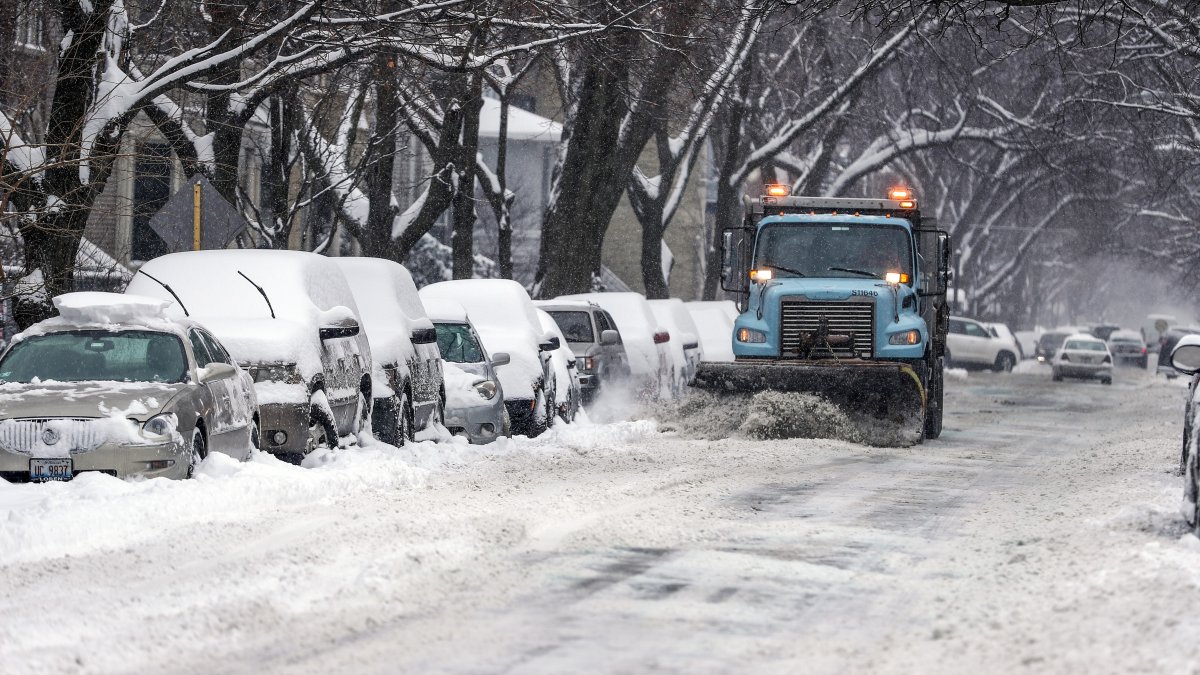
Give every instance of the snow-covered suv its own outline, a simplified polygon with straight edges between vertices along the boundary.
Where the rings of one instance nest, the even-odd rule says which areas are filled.
[[[946,349],[946,361],[955,366],[986,367],[1005,372],[1011,371],[1018,360],[1012,341],[996,337],[987,326],[975,320],[959,317],[950,317]]]

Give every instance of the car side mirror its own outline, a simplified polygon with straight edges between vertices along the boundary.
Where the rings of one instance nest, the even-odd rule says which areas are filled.
[[[236,375],[237,369],[233,366],[229,364],[218,362],[214,362],[202,368],[198,369],[198,379],[201,384],[206,384],[232,378]]]
[[[491,356],[491,363],[493,367],[497,367],[509,364],[511,361],[510,355],[505,352],[497,352]]]
[[[613,346],[620,343],[620,336],[617,330],[608,329],[601,332],[600,343],[603,346]]]
[[[1200,344],[1196,343],[1190,343],[1177,346],[1173,351],[1171,355],[1171,364],[1176,370],[1188,375],[1192,375],[1200,371]]]
[[[544,352],[554,351],[560,348],[561,342],[559,338],[549,333],[542,335],[542,339],[539,345],[539,349]]]
[[[410,334],[410,340],[415,345],[437,343],[437,333],[435,328],[421,328],[413,330]]]
[[[319,336],[322,341],[333,339],[342,338],[354,337],[358,335],[360,331],[360,325],[354,318],[349,318],[335,324],[323,326],[319,329]]]

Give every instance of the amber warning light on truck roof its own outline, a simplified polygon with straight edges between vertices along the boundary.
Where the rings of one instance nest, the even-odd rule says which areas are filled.
[[[910,200],[913,198],[913,194],[910,189],[903,187],[893,187],[889,192],[889,198],[895,200]]]
[[[774,197],[787,197],[790,193],[790,187],[783,184],[768,184],[765,189],[767,195]]]

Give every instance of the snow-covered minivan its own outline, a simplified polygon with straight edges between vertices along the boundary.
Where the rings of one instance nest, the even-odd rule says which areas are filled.
[[[372,410],[371,351],[352,292],[343,273],[330,258],[308,252],[268,250],[219,250],[169,254],[146,262],[130,282],[125,292],[169,300],[168,315],[190,318],[204,325],[223,343],[235,360],[253,376],[260,410],[261,448],[294,463],[321,444],[338,445],[364,428]]]

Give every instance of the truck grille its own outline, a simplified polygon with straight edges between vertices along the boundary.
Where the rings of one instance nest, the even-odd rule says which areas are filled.
[[[7,451],[31,455],[35,450],[64,449],[74,453],[91,451],[100,446],[105,440],[106,434],[97,420],[60,418],[11,419],[0,421],[0,447]],[[55,441],[52,445],[45,442],[51,439]],[[44,434],[47,430],[51,430],[49,435]]]
[[[781,305],[781,357],[803,357],[806,346],[805,334],[812,336],[819,332],[823,318],[830,336],[852,336],[852,342],[844,345],[827,346],[820,344],[809,351],[809,358],[852,358],[860,356],[872,356],[874,352],[874,302],[816,301],[784,299]],[[807,342],[811,344],[811,336]]]

